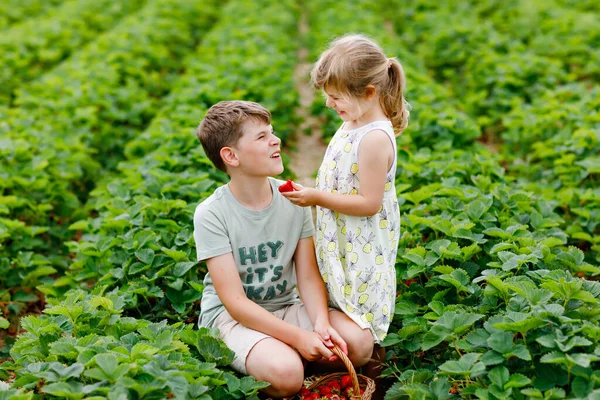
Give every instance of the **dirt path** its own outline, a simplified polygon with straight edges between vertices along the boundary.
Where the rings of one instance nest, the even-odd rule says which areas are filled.
[[[319,167],[326,149],[326,145],[322,140],[322,135],[321,124],[319,120],[311,115],[311,106],[314,99],[315,93],[310,84],[309,78],[311,64],[308,60],[308,51],[305,47],[298,50],[298,58],[299,62],[296,67],[294,73],[295,82],[300,98],[300,106],[297,110],[297,114],[303,118],[303,122],[298,128],[292,141],[292,148],[286,149],[291,159],[289,167],[298,177],[295,181],[304,186],[314,187],[315,175]],[[308,33],[309,29],[305,13],[300,18],[298,26],[300,36],[305,37]]]

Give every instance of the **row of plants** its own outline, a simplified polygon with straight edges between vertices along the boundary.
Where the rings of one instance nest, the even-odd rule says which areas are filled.
[[[13,100],[15,90],[25,82],[29,81],[39,76],[68,57],[82,46],[96,38],[99,34],[112,28],[120,19],[142,7],[147,0],[139,0],[124,2],[114,2],[106,0],[97,1],[86,0],[65,2],[51,13],[35,18],[28,18],[22,23],[3,31],[0,37],[0,104],[10,105]],[[24,13],[29,7],[35,7],[38,2],[26,1],[20,7],[16,5],[16,10],[21,9]],[[50,6],[59,2],[55,1],[43,2]]]
[[[449,398],[455,395],[465,398],[593,398],[599,395],[595,371],[598,362],[597,321],[598,283],[584,279],[600,273],[589,245],[576,247],[570,245],[593,240],[598,196],[592,189],[598,139],[595,114],[580,111],[596,109],[594,91],[587,82],[550,90],[562,67],[543,69],[555,60],[536,55],[521,60],[510,47],[505,54],[495,45],[514,42],[483,23],[467,22],[454,29],[434,23],[444,16],[461,17],[457,10],[421,3],[422,7],[404,11],[434,32],[413,31],[404,19],[400,29],[402,40],[435,38],[437,67],[438,79],[461,82],[453,87],[487,136],[492,123],[501,117],[504,126],[493,126],[507,139],[497,156],[478,144],[456,147],[449,140],[406,149],[401,153],[397,181],[404,217],[398,264],[401,280],[394,324],[399,329],[386,340],[392,351],[389,373],[400,380],[388,394],[388,398]],[[477,89],[464,84],[468,79],[480,85],[496,81],[501,83],[477,98]],[[498,55],[487,71],[464,66],[486,65],[482,58],[495,50]],[[525,63],[527,68],[505,69],[509,60]],[[525,70],[538,77],[534,82],[518,74]],[[580,222],[573,225],[572,210]],[[532,63],[533,57],[547,64]],[[510,31],[523,32],[515,26]]]
[[[538,193],[557,208],[564,220],[561,226],[570,236],[569,243],[584,250],[588,262],[600,263],[600,110],[600,85],[590,86],[584,83],[573,83],[544,93],[527,105],[513,110],[502,119],[505,129],[502,134],[504,142],[502,150],[503,162],[509,165],[508,173],[516,178],[516,183],[519,187]]]
[[[598,327],[595,309],[599,293],[597,283],[580,279],[600,272],[597,266],[586,262],[584,252],[569,245],[573,232],[561,229],[565,221],[553,205],[531,191],[519,189],[513,177],[505,174],[501,158],[474,141],[485,126],[459,112],[460,102],[420,73],[411,70],[421,55],[402,51],[402,42],[381,29],[384,19],[374,20],[369,5],[359,3],[346,9],[331,3],[312,2],[314,6],[313,28],[320,15],[316,10],[327,8],[332,26],[343,26],[343,30],[322,36],[326,39],[349,30],[365,31],[381,43],[389,54],[398,54],[410,78],[407,98],[413,106],[409,127],[399,139],[400,149],[396,183],[403,216],[397,268],[400,279],[394,325],[385,343],[388,350],[388,368],[384,374],[397,382],[385,398],[449,398],[454,397],[490,399],[499,398],[556,398],[594,396],[599,384],[591,373],[598,358],[596,334]],[[416,37],[421,37],[405,24],[404,29]],[[440,103],[446,106],[440,113]]]
[[[424,0],[406,7],[392,0],[389,5],[400,10],[392,18],[405,46],[419,55],[438,80],[449,82],[469,113],[477,116],[479,124],[492,131],[497,130],[496,124],[505,112],[530,101],[542,92],[555,86],[573,81],[596,81],[600,73],[598,48],[600,40],[596,27],[600,21],[597,14],[562,7],[551,1],[534,3],[518,0],[505,1],[500,8],[494,0],[459,4],[435,3]],[[439,24],[439,20],[451,18],[461,24]]]
[[[5,362],[0,369],[0,379],[12,379],[9,387],[0,389],[0,397],[13,400],[38,398],[95,399],[121,399],[125,398],[156,399],[170,398],[207,400],[256,398],[257,391],[267,385],[250,377],[239,379],[232,374],[222,370],[233,362],[234,353],[220,341],[216,330],[200,329],[180,323],[169,325],[165,321],[156,322],[125,316],[127,299],[114,292],[92,295],[81,290],[74,290],[64,298],[55,300],[44,310],[45,316],[26,316],[22,323],[27,332],[21,335],[11,351],[14,362]]]
[[[48,397],[73,397],[115,398],[119,396],[148,398],[257,399],[257,391],[266,385],[249,377],[239,377],[227,368],[232,362],[232,353],[217,337],[217,332],[195,327],[206,269],[195,261],[192,218],[196,205],[211,194],[216,186],[226,182],[226,176],[211,165],[195,136],[195,129],[210,105],[222,100],[237,98],[259,101],[272,111],[275,132],[290,132],[298,123],[293,111],[298,102],[292,79],[296,62],[298,7],[294,1],[259,3],[242,0],[230,2],[221,9],[219,21],[205,37],[201,46],[183,62],[185,73],[180,76],[164,107],[145,131],[125,146],[126,160],[118,164],[118,170],[105,176],[91,195],[86,207],[98,216],[77,221],[70,228],[78,233],[80,240],[67,243],[74,257],[65,276],[53,285],[45,285],[42,289],[51,305],[42,317],[26,317],[28,333],[19,337],[11,352],[14,361],[0,367],[13,383],[10,390],[28,395],[44,393]],[[48,327],[43,336],[32,332],[32,326]],[[248,54],[257,55],[248,63]],[[68,363],[68,372],[60,367]]]
[[[260,102],[273,113],[273,125],[276,132],[289,132],[297,125],[293,112],[298,100],[292,79],[296,58],[296,40],[297,9],[292,1],[276,4],[265,1],[261,13],[252,12],[255,2],[239,1],[230,5],[222,12],[220,21],[207,36],[195,54],[186,63],[186,71],[169,97],[168,104],[157,116],[146,131],[126,146],[127,160],[119,165],[117,174],[110,176],[93,191],[88,205],[99,217],[81,221],[72,227],[82,230],[82,240],[68,244],[75,256],[66,278],[77,284],[88,280],[110,288],[119,287],[130,300],[132,313],[143,318],[168,318],[172,320],[194,320],[197,315],[204,271],[196,267],[192,228],[192,218],[196,205],[211,194],[217,185],[227,182],[227,176],[214,168],[204,153],[195,134],[195,129],[210,106],[222,100],[239,98]],[[250,64],[239,49],[244,49],[252,54],[259,54]],[[274,84],[286,95],[276,96]],[[60,291],[51,295],[61,296]]]
[[[6,29],[12,25],[19,23],[27,19],[41,16],[54,11],[56,8],[66,0],[27,0],[23,1],[19,0],[6,0],[0,4],[0,30]]]
[[[597,307],[600,284],[583,278],[600,273],[598,266],[587,263],[581,250],[568,245],[569,234],[560,228],[562,218],[547,201],[533,193],[515,188],[493,155],[480,148],[478,152],[453,148],[449,142],[441,142],[426,148],[407,150],[398,166],[400,170],[396,181],[403,216],[397,268],[400,280],[394,325],[398,329],[385,339],[391,351],[390,368],[386,371],[400,380],[391,390],[390,397],[407,395],[411,398],[448,398],[450,393],[465,398],[493,399],[517,398],[587,398],[600,386],[593,374],[599,360]],[[440,384],[445,389],[447,397],[439,397]]]
[[[595,13],[559,6],[551,2],[535,3],[525,7],[523,1],[515,0],[496,8],[494,2],[478,2],[459,8],[422,2],[405,9],[396,22],[403,41],[425,58],[427,66],[441,79],[448,79],[457,95],[463,99],[466,108],[485,132],[484,139],[493,141],[510,176],[514,176],[519,187],[539,193],[562,210],[563,228],[573,235],[569,243],[584,249],[588,260],[598,262],[598,242],[593,238],[597,235],[598,195],[596,191],[599,167],[598,88],[596,84],[600,37],[595,27],[600,21]],[[441,25],[436,22],[451,15],[465,21],[460,27]]]
[[[126,19],[113,30],[103,35],[53,71],[20,89],[15,103],[18,107],[1,109],[0,140],[2,144],[0,152],[0,274],[4,277],[0,286],[2,301],[12,313],[18,314],[26,302],[36,301],[36,296],[26,292],[40,285],[50,288],[58,284],[72,256],[64,242],[80,239],[80,234],[68,228],[76,221],[91,214],[84,206],[90,190],[122,157],[122,148],[127,141],[144,130],[158,111],[181,69],[184,57],[197,46],[203,32],[207,31],[215,19],[217,5],[209,3],[180,2],[175,0],[154,0],[133,16]]]

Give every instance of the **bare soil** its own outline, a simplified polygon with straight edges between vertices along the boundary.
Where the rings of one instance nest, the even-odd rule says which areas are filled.
[[[296,87],[300,97],[300,106],[297,110],[297,114],[304,120],[299,126],[291,142],[290,148],[286,149],[291,159],[289,167],[297,176],[296,182],[304,186],[314,187],[315,175],[323,158],[327,146],[322,139],[322,134],[321,125],[318,119],[311,115],[311,107],[314,100],[315,92],[310,84],[310,73],[311,63],[307,60],[308,56],[308,51],[305,47],[298,50],[298,58],[299,62],[296,67],[294,72],[294,76]],[[300,19],[298,26],[299,32],[301,37],[305,36],[309,29],[305,14]]]

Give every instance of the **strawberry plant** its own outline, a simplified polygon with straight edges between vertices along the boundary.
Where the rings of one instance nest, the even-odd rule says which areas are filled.
[[[46,282],[48,287],[64,287],[67,282],[54,279],[55,274],[66,269],[70,255],[64,242],[81,239],[72,222],[90,214],[82,206],[95,182],[120,159],[123,145],[136,133],[144,129],[158,109],[162,98],[168,92],[181,65],[181,58],[198,42],[200,34],[212,24],[215,10],[209,4],[185,3],[168,0],[158,0],[150,3],[134,17],[125,20],[117,27],[99,38],[72,58],[38,80],[21,88],[15,102],[20,107],[0,110],[3,122],[0,126],[0,214],[0,270],[4,275],[0,289],[4,290],[18,286],[31,288]]]
[[[181,324],[169,325],[164,321],[154,322],[123,316],[127,299],[115,293],[105,293],[96,296],[73,290],[63,300],[55,302],[44,311],[45,315],[25,317],[22,323],[27,332],[19,337],[11,352],[14,361],[0,365],[0,378],[12,377],[12,391],[22,390],[37,396],[63,398],[101,397],[182,398],[215,399],[236,398],[256,398],[257,391],[266,386],[250,377],[238,378],[222,368],[232,363],[233,354],[218,338],[216,331]]]
[[[145,0],[137,0],[129,2],[118,3],[106,1],[88,1],[66,2],[52,13],[28,20],[5,31],[0,36],[0,104],[11,104],[14,95],[13,91],[23,83],[43,74],[53,66],[58,64],[88,42],[96,38],[98,34],[111,28],[123,17],[144,5]],[[25,9],[31,1],[21,2],[21,7]],[[48,6],[57,1],[48,1]],[[0,10],[0,15],[4,15]]]
[[[5,29],[10,26],[21,22],[27,19],[41,16],[48,13],[52,13],[64,0],[30,0],[26,1],[16,0],[8,0],[0,4],[0,30]]]

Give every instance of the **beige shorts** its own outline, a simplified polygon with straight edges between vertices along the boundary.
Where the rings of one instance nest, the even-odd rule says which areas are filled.
[[[225,309],[216,319],[213,325],[214,328],[218,328],[220,332],[220,337],[231,350],[235,353],[235,357],[231,367],[241,373],[247,375],[246,366],[246,360],[249,353],[256,344],[264,339],[271,338],[271,336],[261,332],[250,329],[241,324],[232,318]],[[279,319],[308,331],[313,331],[313,325],[307,313],[305,305],[301,303],[290,305],[271,313]]]

